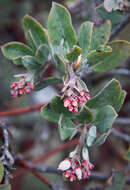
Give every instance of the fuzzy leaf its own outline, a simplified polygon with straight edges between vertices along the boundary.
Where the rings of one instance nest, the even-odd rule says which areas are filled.
[[[89,107],[84,106],[82,110],[77,114],[76,113],[76,118],[78,122],[82,124],[86,124],[92,122],[93,120],[93,116],[92,112],[87,108]]]
[[[40,67],[41,66],[37,61],[35,57],[31,56],[23,56],[22,58],[22,62],[25,68],[29,70],[34,70]]]
[[[104,6],[102,4],[97,7],[98,14],[102,17],[100,18],[107,19],[111,20],[112,26],[114,26],[122,22],[123,18],[124,18],[124,14],[121,13],[123,12],[117,11],[113,11],[109,13],[105,11],[107,10],[104,9]]]
[[[1,49],[3,54],[6,58],[11,59],[13,60],[26,55],[31,55],[31,56],[33,55],[33,51],[27,46],[22,43],[18,42],[10,42],[6,44],[1,47]]]
[[[107,133],[108,131],[111,127],[114,121],[117,116],[116,112],[115,111],[112,106],[108,105],[98,110],[97,111],[94,117],[94,122],[93,122],[94,124],[97,128],[98,132],[102,133],[100,134],[104,133]]]
[[[25,35],[27,39],[30,43],[31,46],[33,41],[35,45],[36,43],[36,47],[38,47],[42,44],[48,44],[48,39],[46,30],[42,27],[43,26],[39,24],[41,23],[38,23],[35,19],[28,15],[25,15],[23,19],[23,23],[22,21],[24,31],[25,33]],[[30,36],[28,39],[28,34],[30,30],[31,34],[31,39],[32,39],[30,42],[30,38],[29,40]]]
[[[37,58],[40,62],[40,63],[44,64],[48,59],[49,53],[49,49],[47,45],[45,44],[43,44],[39,46],[36,52],[36,56]]]
[[[72,135],[75,130],[75,126],[73,122],[69,119],[65,117],[63,117],[61,116],[59,120],[59,124],[58,122],[59,126],[59,128],[61,140],[65,140],[71,136],[72,136]]]
[[[112,126],[112,125],[114,121],[117,116],[117,114],[112,106],[108,105],[100,109],[96,110],[94,117],[94,121],[93,123],[96,127],[97,128],[97,132],[99,133],[92,143],[91,146],[99,146],[103,144],[106,140],[109,134],[109,131]]]
[[[51,10],[48,18],[47,27],[49,35],[51,42],[55,45],[60,45],[62,39],[64,40],[64,44],[67,49],[69,48],[71,49],[76,43],[76,35],[72,26],[71,19],[70,15],[67,9],[61,5],[54,2],[53,2]]]
[[[126,95],[126,91],[123,90],[120,94],[118,101],[117,100],[118,103],[114,106],[116,111],[117,111],[118,113],[121,108],[125,99]]]
[[[2,184],[4,185],[0,185],[0,190],[11,190],[11,188],[10,184]]]
[[[93,23],[91,22],[84,22],[80,27],[78,35],[78,43],[77,43],[83,50],[83,55],[86,55],[88,53],[91,43],[92,34],[93,28]]]
[[[94,24],[93,30],[91,42],[90,50],[94,50],[101,45],[105,45],[108,41],[110,36],[111,28],[111,22],[108,20],[107,20],[99,26],[95,26]]]
[[[2,180],[4,175],[4,167],[2,162],[0,160],[0,184]]]
[[[76,45],[74,46],[73,47],[73,48],[70,52],[66,54],[67,59],[72,62],[74,62],[82,52],[82,49]]]
[[[88,58],[92,63],[93,61],[94,67],[93,65],[93,70],[96,72],[106,72],[111,70],[112,69],[113,69],[122,64],[127,60],[130,55],[130,43],[126,41],[120,40],[116,40],[118,41],[113,41],[107,44],[111,46],[112,50],[112,52],[108,53],[103,53],[105,54],[98,53],[97,55],[93,55],[93,59],[91,56],[91,61],[89,57]]]
[[[45,105],[47,106],[43,106],[41,109],[41,114],[43,118],[49,121],[53,122],[58,123],[60,116],[60,114],[56,113],[54,110],[49,107],[49,105]]]
[[[42,82],[41,82],[35,85],[35,90],[39,90],[44,88],[48,86],[57,84],[62,83],[62,80],[58,78],[50,77],[45,78]]]
[[[123,172],[117,171],[112,179],[112,184],[107,185],[105,188],[105,190],[122,190],[125,188],[123,188],[125,184],[125,178],[123,174],[121,173]]]
[[[106,85],[96,96],[89,100],[88,101],[86,105],[88,107],[92,109],[99,109],[107,105],[110,105],[114,107],[117,112],[118,112],[121,106],[124,99],[124,95],[125,95],[122,90],[120,84],[117,80],[114,79],[112,80],[108,83]]]

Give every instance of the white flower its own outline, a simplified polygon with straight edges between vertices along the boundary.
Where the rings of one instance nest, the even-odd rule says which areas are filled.
[[[82,178],[82,171],[80,167],[79,167],[75,169],[75,174],[76,174],[78,179],[81,180]]]
[[[63,161],[59,164],[58,169],[62,171],[64,171],[70,168],[71,167],[71,163],[70,160],[67,159]]]

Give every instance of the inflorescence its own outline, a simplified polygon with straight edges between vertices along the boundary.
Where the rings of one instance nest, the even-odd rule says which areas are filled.
[[[90,98],[89,90],[87,88],[86,84],[83,84],[83,82],[75,73],[72,67],[70,66],[68,66],[68,72],[66,76],[66,78],[64,82],[64,86],[62,90],[63,96],[62,96],[64,107],[68,109],[70,111],[74,113],[78,113],[81,108],[85,105]]]
[[[23,76],[18,82],[12,82],[10,86],[11,89],[10,94],[15,98],[22,96],[22,95],[31,93],[34,88],[33,82],[32,80],[28,81],[26,77],[27,76]]]
[[[63,171],[63,176],[67,179],[72,182],[77,180],[88,179],[88,178],[91,174],[91,171],[94,167],[95,166],[88,161],[89,160],[84,160],[80,161],[79,159],[71,158],[66,158],[66,159],[62,161],[59,165],[58,169],[62,171]]]
[[[84,91],[80,91],[80,92],[76,94],[78,95],[73,94],[69,97],[68,97],[63,100],[64,104],[64,108],[65,107],[70,111],[75,112],[73,113],[78,113],[79,109],[82,105],[83,104],[87,103],[87,100],[91,98],[90,97],[89,93],[88,93]]]

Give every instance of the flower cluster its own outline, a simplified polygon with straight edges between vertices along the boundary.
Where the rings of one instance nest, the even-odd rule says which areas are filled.
[[[73,94],[69,97],[68,97],[63,100],[64,104],[64,108],[65,107],[70,111],[75,112],[73,113],[78,113],[79,107],[81,107],[83,104],[87,103],[87,100],[90,99],[90,94],[84,91],[80,91],[77,95]]]
[[[31,93],[34,88],[33,82],[32,81],[28,81],[27,82],[26,77],[22,77],[22,79],[20,81],[16,82],[12,82],[10,86],[11,89],[10,94],[15,98],[22,96],[23,94],[27,94]]]
[[[90,96],[89,91],[86,84],[78,77],[74,71],[72,66],[68,66],[68,71],[66,75],[66,77],[64,81],[64,86],[62,90],[63,96],[62,96],[65,109],[66,108],[70,111],[74,113],[78,113],[81,108],[86,104],[88,99],[90,99]]]
[[[76,180],[89,179],[87,178],[91,175],[91,171],[94,167],[93,164],[91,164],[88,160],[84,160],[80,161],[79,159],[70,158],[66,158],[65,160],[60,163],[58,169],[62,171],[63,171],[63,176],[64,174],[65,178],[72,182]]]

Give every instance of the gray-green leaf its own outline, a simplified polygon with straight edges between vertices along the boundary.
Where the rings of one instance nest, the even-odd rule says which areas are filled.
[[[54,2],[53,2],[51,10],[48,18],[47,27],[49,35],[51,42],[55,45],[60,45],[62,39],[64,40],[64,44],[67,49],[69,48],[71,49],[76,43],[76,35],[74,30],[72,26],[71,19],[70,15],[67,9],[61,5]]]

